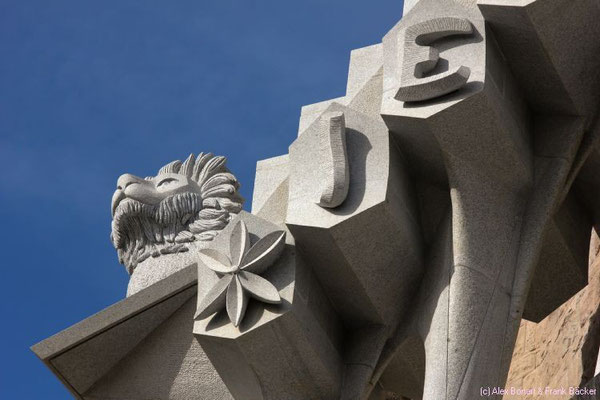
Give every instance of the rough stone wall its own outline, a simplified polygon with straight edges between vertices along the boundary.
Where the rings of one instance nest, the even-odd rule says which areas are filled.
[[[506,388],[548,388],[557,389],[582,386],[593,377],[600,343],[600,240],[594,231],[590,248],[590,262],[588,286],[587,286],[538,324],[524,320],[521,323],[507,382]],[[503,399],[542,399],[551,398],[555,400],[569,399],[573,396],[554,394],[552,395],[505,395]]]

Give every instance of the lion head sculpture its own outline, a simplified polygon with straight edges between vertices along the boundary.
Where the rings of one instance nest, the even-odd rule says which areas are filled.
[[[226,157],[200,153],[197,158],[192,154],[183,162],[176,160],[162,167],[155,177],[140,178],[130,174],[125,174],[119,177],[116,190],[112,199],[112,225],[111,240],[118,253],[119,261],[131,275],[138,264],[151,257],[188,251],[190,243],[197,241],[208,241],[215,237],[242,208],[243,198],[238,194],[239,183],[226,167]]]

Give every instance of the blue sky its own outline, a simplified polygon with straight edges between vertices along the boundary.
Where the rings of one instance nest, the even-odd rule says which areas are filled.
[[[209,151],[229,157],[229,166],[243,184],[242,192],[250,206],[256,161],[285,153],[296,136],[300,106],[344,95],[350,50],[377,43],[401,16],[402,0],[200,1],[162,1],[0,0],[0,206],[2,267],[0,340],[4,360],[0,365],[0,399],[68,399],[70,395],[30,350],[29,346],[124,298],[128,277],[109,241],[110,199],[118,176],[126,171],[146,177],[171,160],[186,157],[190,152]]]

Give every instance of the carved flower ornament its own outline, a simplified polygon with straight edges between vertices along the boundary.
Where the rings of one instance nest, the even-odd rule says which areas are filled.
[[[243,318],[247,307],[249,296],[266,303],[275,304],[281,303],[281,298],[275,286],[259,275],[266,271],[279,257],[285,246],[285,231],[275,231],[266,235],[251,247],[249,234],[245,223],[240,220],[233,228],[230,239],[230,257],[223,254],[213,249],[201,249],[199,257],[206,266],[222,277],[207,293],[199,304],[196,312],[195,319],[203,319],[225,308],[231,322],[237,327]]]

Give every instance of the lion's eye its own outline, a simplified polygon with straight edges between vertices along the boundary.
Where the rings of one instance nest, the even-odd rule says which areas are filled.
[[[176,181],[176,179],[172,178],[168,178],[161,180],[157,185],[157,187],[165,186],[171,183]]]

